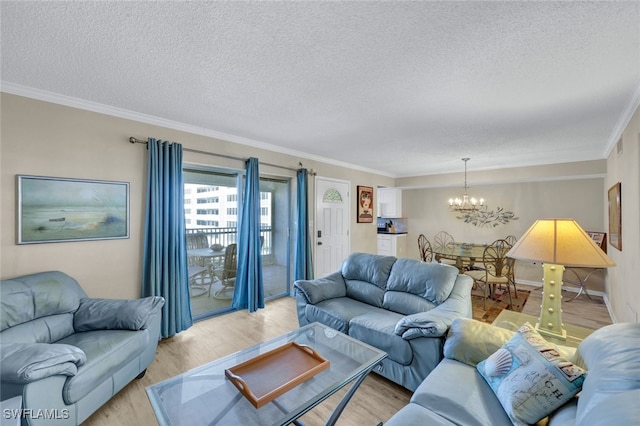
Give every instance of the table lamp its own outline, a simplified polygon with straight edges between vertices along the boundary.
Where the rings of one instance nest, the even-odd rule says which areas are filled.
[[[615,266],[614,262],[600,249],[586,233],[573,219],[543,219],[536,221],[508,252],[505,256],[519,260],[541,262],[543,266],[543,289],[541,311],[536,328],[540,334],[561,339],[566,339],[566,331],[562,323],[561,313],[562,285],[564,266],[603,268]]]

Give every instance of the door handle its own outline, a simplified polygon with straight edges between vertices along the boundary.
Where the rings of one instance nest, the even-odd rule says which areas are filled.
[[[322,245],[322,243],[323,242],[319,241],[318,240],[317,245]]]

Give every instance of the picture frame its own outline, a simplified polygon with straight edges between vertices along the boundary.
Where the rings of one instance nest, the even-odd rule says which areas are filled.
[[[598,247],[604,251],[604,253],[607,253],[607,241],[606,237],[607,233],[603,232],[601,232],[585,231]]]
[[[609,244],[622,252],[622,231],[621,208],[621,183],[619,182],[611,187],[608,191],[609,240]]]
[[[17,175],[17,244],[28,244],[129,238],[130,221],[129,216],[130,205],[129,196],[129,182],[123,182],[22,175]]]
[[[372,223],[373,221],[374,192],[372,187],[364,186],[357,186],[357,223]]]

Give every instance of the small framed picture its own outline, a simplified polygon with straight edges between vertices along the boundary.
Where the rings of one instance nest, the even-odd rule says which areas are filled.
[[[357,223],[373,223],[373,211],[374,195],[372,187],[362,186],[357,186]]]
[[[621,251],[622,249],[622,238],[621,231],[622,233],[621,208],[621,184],[619,181],[608,190],[608,202],[609,224],[609,244]]]
[[[123,182],[17,175],[18,219],[17,240],[18,244],[27,244],[129,238],[129,182]]]

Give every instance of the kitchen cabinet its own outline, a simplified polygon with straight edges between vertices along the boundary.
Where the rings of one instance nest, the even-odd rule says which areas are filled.
[[[383,255],[399,257],[406,257],[407,235],[405,234],[377,234],[377,255]]]
[[[378,216],[388,218],[398,218],[402,217],[402,190],[395,188],[378,188],[377,192],[378,198],[378,205],[379,209]]]

